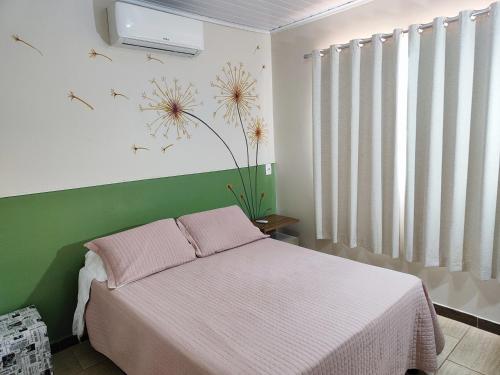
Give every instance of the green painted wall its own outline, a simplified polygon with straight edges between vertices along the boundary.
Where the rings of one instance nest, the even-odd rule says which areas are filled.
[[[85,250],[82,245],[88,240],[156,220],[233,204],[235,199],[225,187],[228,182],[238,187],[238,179],[236,170],[214,172],[131,182],[14,197],[0,199],[0,315],[29,304],[36,304],[48,326],[51,342],[56,342],[71,335],[71,328],[73,313],[76,303],[78,270],[83,266]],[[266,192],[265,206],[275,210],[275,183],[274,174],[265,177],[263,165],[259,169],[260,190]]]

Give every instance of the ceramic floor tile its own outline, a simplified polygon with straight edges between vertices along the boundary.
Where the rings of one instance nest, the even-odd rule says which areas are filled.
[[[496,375],[500,374],[500,336],[472,327],[471,327],[466,334],[453,351],[448,358],[451,361],[485,375]]]
[[[78,360],[72,350],[72,347],[57,353],[53,355],[54,371],[55,375],[74,375],[81,374],[83,370],[78,361]]]
[[[445,345],[442,352],[439,354],[437,360],[438,364],[438,368],[442,365],[456,346],[458,344],[459,340],[456,338],[449,336],[445,334]]]
[[[91,346],[89,341],[87,340],[73,347],[73,351],[80,365],[84,370],[92,366],[102,362],[107,358],[95,350]]]
[[[82,374],[83,375],[124,375],[125,373],[123,372],[109,360],[107,360],[103,362],[93,366],[85,370]]]
[[[437,375],[482,375],[478,373],[450,361],[445,361],[443,365],[441,367],[436,374]]]
[[[460,322],[459,322],[442,316],[438,316],[438,320],[441,328],[444,334],[455,338],[460,340],[466,333],[470,327],[470,326]]]

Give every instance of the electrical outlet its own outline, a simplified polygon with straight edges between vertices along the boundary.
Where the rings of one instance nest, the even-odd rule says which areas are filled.
[[[265,174],[267,175],[271,175],[272,173],[272,165],[268,163],[268,164],[265,165]]]

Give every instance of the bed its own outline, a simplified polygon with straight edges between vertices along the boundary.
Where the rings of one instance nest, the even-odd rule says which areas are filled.
[[[84,316],[90,341],[94,348],[108,357],[128,374],[275,374],[404,375],[407,369],[417,368],[429,372],[436,371],[436,357],[445,344],[432,304],[420,279],[410,275],[376,267],[321,253],[267,238],[165,270],[112,290],[108,289],[105,282],[92,281],[91,296]]]

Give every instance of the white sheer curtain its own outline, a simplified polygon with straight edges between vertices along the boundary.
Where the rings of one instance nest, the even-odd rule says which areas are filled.
[[[482,280],[497,277],[500,270],[500,200],[499,194],[500,136],[500,6],[494,2],[488,15],[473,17],[471,11],[461,11],[457,22],[447,22],[442,16],[435,19],[431,28],[422,29],[417,25],[411,25],[407,34],[398,29],[388,38],[374,34],[370,42],[361,45],[360,40],[352,40],[347,48],[332,46],[323,57],[318,50],[313,52],[313,117],[315,212],[317,237],[352,247],[363,247],[375,253],[422,263],[426,266],[448,266],[451,271],[469,270]]]

